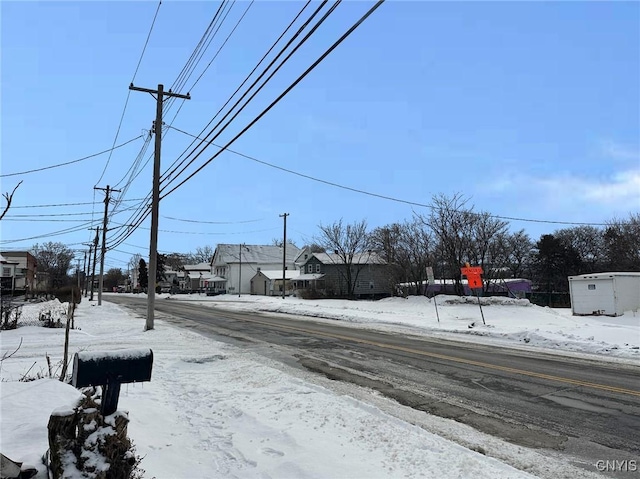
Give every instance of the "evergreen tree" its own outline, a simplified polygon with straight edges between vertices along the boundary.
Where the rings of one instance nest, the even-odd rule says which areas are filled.
[[[139,261],[138,274],[139,272],[139,284],[141,289],[145,290],[148,286],[148,272],[146,263],[142,257]]]
[[[167,261],[167,256],[159,253],[157,253],[156,274],[156,284],[162,281],[166,281],[166,275],[165,273]]]

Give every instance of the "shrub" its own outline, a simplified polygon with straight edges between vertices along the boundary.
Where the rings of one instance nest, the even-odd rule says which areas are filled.
[[[54,296],[62,303],[67,302],[71,303],[72,299],[75,304],[81,304],[82,295],[81,290],[75,285],[61,287],[53,292]]]

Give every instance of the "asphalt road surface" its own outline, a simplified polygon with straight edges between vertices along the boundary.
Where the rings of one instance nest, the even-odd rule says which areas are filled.
[[[483,345],[353,327],[338,321],[316,321],[305,318],[226,311],[220,308],[156,298],[157,317],[217,339],[248,347],[267,344],[277,346],[279,360],[333,379],[373,389],[401,404],[426,413],[452,419],[515,444],[544,451],[592,472],[597,461],[616,461],[631,471],[601,472],[604,477],[640,477],[640,366],[635,366]],[[142,316],[146,316],[146,299],[121,295],[110,295],[107,300],[129,307]]]

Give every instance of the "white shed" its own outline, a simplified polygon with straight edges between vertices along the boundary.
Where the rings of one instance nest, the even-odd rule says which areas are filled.
[[[606,273],[587,274],[569,277],[570,295],[573,315],[599,315],[618,316],[622,315],[627,311],[640,311],[640,272],[610,272]]]

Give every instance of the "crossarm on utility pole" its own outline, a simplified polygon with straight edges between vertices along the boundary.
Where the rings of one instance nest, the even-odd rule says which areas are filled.
[[[156,119],[154,123],[155,142],[152,195],[151,226],[149,256],[147,317],[144,331],[154,329],[154,314],[155,292],[155,285],[157,273],[157,240],[158,236],[159,198],[162,128],[162,114],[164,97],[173,97],[185,99],[191,99],[189,92],[185,95],[174,93],[170,90],[165,93],[163,84],[159,84],[157,90],[135,87],[132,82],[129,87],[130,90],[145,92],[156,96]]]

